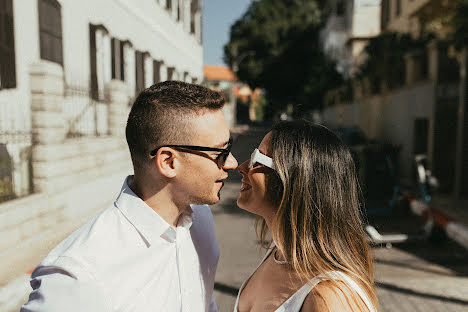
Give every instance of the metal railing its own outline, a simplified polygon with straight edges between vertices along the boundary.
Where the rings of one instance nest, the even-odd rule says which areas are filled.
[[[31,194],[33,192],[32,188],[31,151],[31,131],[17,131],[11,130],[9,131],[0,131],[0,203],[13,199]]]
[[[99,94],[97,99],[93,99],[91,90],[87,87],[76,85],[66,85],[63,104],[63,113],[65,117],[66,125],[66,133],[67,137],[98,136],[108,135],[108,97],[106,92],[97,93]]]

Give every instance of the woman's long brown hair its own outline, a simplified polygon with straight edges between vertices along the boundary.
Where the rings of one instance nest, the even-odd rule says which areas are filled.
[[[309,280],[319,274],[326,274],[331,271],[341,271],[355,280],[366,293],[376,308],[377,300],[373,283],[373,267],[371,254],[364,234],[360,206],[360,192],[354,162],[348,148],[329,129],[306,121],[288,121],[276,124],[271,131],[270,150],[276,170],[276,175],[266,178],[272,201],[277,207],[273,220],[271,232],[279,250],[281,250],[293,269],[302,278]],[[264,241],[267,229],[265,221],[263,219],[260,232],[260,241]]]

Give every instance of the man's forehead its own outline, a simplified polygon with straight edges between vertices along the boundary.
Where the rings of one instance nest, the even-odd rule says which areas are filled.
[[[230,132],[224,117],[220,109],[215,111],[209,111],[203,114],[198,115],[190,119],[189,126],[187,130],[190,135],[191,144],[205,144],[214,147],[223,147],[229,142]]]

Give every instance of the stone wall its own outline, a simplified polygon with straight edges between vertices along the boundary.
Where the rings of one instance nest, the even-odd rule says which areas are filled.
[[[0,204],[0,258],[9,265],[0,265],[0,286],[6,284],[17,276],[30,270],[60,241],[97,212],[113,202],[117,196],[124,178],[133,171],[124,133],[125,124],[129,109],[127,94],[124,83],[112,80],[109,86],[109,108],[108,113],[109,135],[100,137],[65,138],[65,125],[61,110],[63,99],[63,72],[61,67],[53,63],[43,61],[33,65],[30,72],[33,137],[32,163],[34,195]]]

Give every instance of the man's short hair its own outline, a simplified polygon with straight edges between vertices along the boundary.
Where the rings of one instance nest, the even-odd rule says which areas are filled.
[[[225,100],[222,94],[199,85],[176,81],[165,81],[154,85],[144,90],[139,94],[132,107],[128,119],[126,129],[126,137],[132,160],[135,169],[141,167],[141,165],[149,159],[150,155],[150,151],[158,146],[170,144],[189,144],[190,136],[190,119],[207,111],[220,109],[224,106]]]

